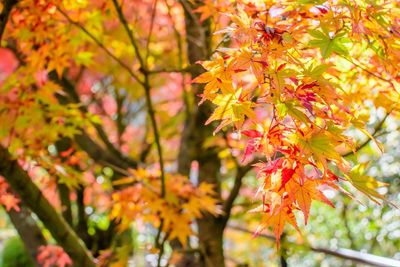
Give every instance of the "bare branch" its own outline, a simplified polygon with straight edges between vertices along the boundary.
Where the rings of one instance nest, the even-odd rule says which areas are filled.
[[[227,199],[224,202],[223,209],[224,213],[225,221],[229,220],[234,201],[235,201],[239,193],[240,189],[242,185],[242,181],[244,177],[252,168],[252,164],[247,164],[249,165],[242,166],[238,166],[237,169],[234,184]]]
[[[314,252],[332,256],[346,260],[349,260],[356,263],[365,264],[372,266],[382,267],[393,266],[400,266],[400,261],[392,259],[374,255],[352,250],[343,248],[333,249],[320,247],[316,247],[306,244],[300,245],[290,242],[286,242],[292,246],[300,246],[308,249]],[[228,228],[237,231],[254,235],[254,231],[238,226],[234,225],[229,225]],[[275,236],[268,234],[259,234],[258,236],[275,242]]]
[[[90,267],[95,265],[93,257],[79,238],[62,217],[54,208],[36,185],[31,179],[28,174],[10,154],[6,148],[0,146],[0,175],[2,175],[15,192],[19,195],[24,202],[39,218],[50,232],[59,245],[63,247],[64,249],[76,263],[76,266],[85,266]]]

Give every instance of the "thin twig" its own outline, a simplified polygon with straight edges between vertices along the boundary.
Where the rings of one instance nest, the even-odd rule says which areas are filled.
[[[133,47],[141,67],[144,68],[140,71],[145,72],[147,71],[145,62],[142,57],[140,53],[139,47],[135,39],[132,31],[129,26],[129,24],[126,19],[124,15],[121,7],[118,3],[117,0],[113,0],[114,7],[115,7],[118,14],[119,19],[128,35],[130,41]]]
[[[150,41],[153,30],[154,25],[155,17],[157,10],[157,6],[158,0],[154,0],[154,4],[153,6],[151,18],[151,22],[149,31],[146,44],[145,60],[146,68],[148,63],[149,51]]]
[[[351,60],[347,58],[348,57],[340,56],[349,62],[351,63],[358,68],[359,68],[365,72],[385,82],[387,82],[391,84],[392,85],[393,85],[391,81],[391,80],[383,78],[382,76],[378,75],[375,73],[360,65],[352,60]]]
[[[157,266],[157,267],[161,267],[161,260],[164,253],[164,249],[165,243],[167,240],[170,234],[170,230],[168,233],[166,233],[160,245],[160,249],[158,257]]]
[[[369,144],[369,142],[373,139],[369,137],[366,140],[360,144],[353,150],[348,151],[340,155],[343,157],[347,157],[357,152]],[[382,128],[386,120],[390,114],[392,112],[387,112],[384,117],[374,128],[371,134],[369,134],[373,137],[375,137]]]
[[[148,74],[153,75],[153,74],[166,73],[190,73],[193,68],[193,66],[187,66],[189,67],[182,68],[170,69],[166,68],[164,69],[160,69],[148,70]]]
[[[163,154],[158,127],[155,116],[155,112],[152,101],[150,93],[150,86],[149,82],[148,75],[145,75],[144,90],[145,88],[145,96],[148,109],[148,113],[150,118],[153,130],[154,138],[156,145],[159,158],[160,169],[161,175],[161,197],[164,198],[166,194],[165,173],[164,165]]]
[[[143,85],[143,81],[141,81],[139,77],[132,71],[132,69],[117,57],[106,47],[105,47],[103,43],[98,39],[82,25],[78,22],[75,21],[71,19],[68,14],[58,7],[57,8],[57,9],[68,21],[69,22],[77,27],[93,40],[103,51],[118,63],[122,67],[139,83]]]
[[[166,188],[164,163],[163,154],[157,122],[155,116],[155,112],[153,104],[151,97],[151,88],[150,84],[149,75],[147,68],[148,53],[146,53],[146,58],[142,58],[136,41],[121,8],[118,3],[117,0],[113,0],[113,3],[117,11],[120,21],[123,25],[135,50],[141,66],[140,70],[144,77],[143,83],[141,83],[144,89],[147,108],[153,130],[154,140],[155,141],[159,159],[160,170],[161,174],[161,198],[165,198],[166,194]],[[164,242],[160,243],[159,239],[161,234],[164,222],[161,217],[161,220],[156,239],[155,241],[156,247],[163,247],[161,248],[163,251]],[[152,30],[150,28],[150,33]]]

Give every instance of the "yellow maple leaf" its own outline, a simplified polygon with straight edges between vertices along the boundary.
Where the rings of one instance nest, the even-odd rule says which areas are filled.
[[[217,132],[223,127],[232,123],[238,128],[242,125],[246,117],[251,118],[255,118],[255,113],[253,109],[252,109],[255,105],[252,101],[246,100],[241,96],[242,90],[238,89],[235,93],[222,95],[218,95],[212,102],[217,106],[210,118],[206,121],[206,125],[216,120],[222,120],[221,124],[217,128],[215,132]]]
[[[347,180],[358,190],[365,194],[368,198],[377,203],[380,204],[378,199],[385,200],[383,195],[382,195],[375,190],[381,187],[387,186],[387,184],[376,180],[370,176],[365,174],[366,172],[367,163],[359,164],[354,166],[351,170],[348,175],[344,175]]]

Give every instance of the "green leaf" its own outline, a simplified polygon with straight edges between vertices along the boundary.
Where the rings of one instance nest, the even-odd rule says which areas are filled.
[[[285,104],[287,109],[287,113],[294,118],[305,123],[306,124],[310,123],[310,120],[305,113],[296,106],[294,102],[286,102]]]
[[[336,151],[331,138],[330,138],[326,135],[322,133],[319,133],[315,135],[309,140],[309,145],[311,150],[319,157],[321,156],[329,159],[334,160],[340,161],[342,159],[341,158],[340,154]]]
[[[383,196],[376,191],[377,188],[381,187],[386,186],[386,184],[375,180],[374,178],[365,174],[366,170],[367,164],[359,164],[355,166],[354,166],[348,175],[345,175],[346,179],[357,189],[363,193],[369,198],[373,201],[379,204],[378,199],[385,200]]]
[[[287,114],[287,108],[285,104],[286,103],[279,103],[275,105],[277,112],[277,113],[280,118],[284,118]]]
[[[308,43],[312,47],[316,47],[320,48],[322,57],[327,59],[333,52],[339,55],[344,56],[348,55],[348,49],[345,44],[351,42],[349,38],[345,37],[345,33],[339,33],[331,37],[327,31],[312,30],[308,31],[311,36],[315,38]]]
[[[321,78],[321,77],[327,70],[330,66],[331,65],[326,64],[322,64],[318,65],[310,64],[305,70],[304,68],[303,74],[306,76],[313,77],[311,78],[317,79]]]
[[[277,114],[280,118],[284,118],[287,114],[293,118],[305,123],[306,124],[310,123],[310,121],[306,114],[298,107],[294,101],[289,101],[287,102],[281,102],[275,105],[276,108]]]

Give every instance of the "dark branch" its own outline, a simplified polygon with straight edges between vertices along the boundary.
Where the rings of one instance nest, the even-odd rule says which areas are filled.
[[[6,148],[0,146],[0,173],[6,180],[12,188],[21,198],[26,205],[35,213],[52,235],[57,242],[75,262],[76,266],[85,266],[90,267],[95,266],[93,258],[83,243],[63,218],[54,208],[44,196],[41,191],[33,182],[27,173],[10,154]]]
[[[223,209],[224,213],[225,223],[229,220],[231,212],[234,202],[236,199],[239,193],[240,189],[242,185],[243,178],[252,168],[252,164],[248,164],[244,166],[238,166],[235,178],[234,184],[228,197],[225,201],[224,204]]]
[[[36,266],[40,267],[40,265],[37,261],[38,249],[42,246],[48,245],[47,244],[46,240],[42,233],[42,231],[33,218],[32,218],[30,210],[23,203],[19,203],[20,211],[16,211],[13,209],[6,211],[14,227],[17,231],[27,250],[31,258]]]
[[[135,160],[126,156],[118,149],[112,144],[102,126],[97,123],[93,123],[97,133],[107,148],[109,152],[102,152],[113,156],[114,158],[110,163],[124,169],[131,168],[136,168],[138,164]],[[74,86],[69,80],[64,77],[60,79],[58,78],[56,73],[53,71],[49,73],[49,78],[61,86],[68,95],[70,99],[73,103],[81,104],[79,96],[76,91]],[[95,155],[86,150],[90,148],[86,146],[79,140],[76,140],[78,143],[83,145],[86,149],[84,149],[90,156]],[[86,141],[89,137],[83,130],[81,135],[85,135],[85,137],[78,137],[81,139],[84,138]],[[80,105],[82,112],[86,113],[88,112],[86,107]],[[68,99],[64,98],[62,100],[66,104],[68,103]],[[95,145],[100,148],[97,150],[103,150],[98,144]],[[89,143],[95,143],[93,140]],[[92,157],[95,161],[97,160]],[[103,159],[105,161],[109,160]],[[82,149],[84,148],[81,146]]]
[[[1,44],[2,37],[8,21],[9,16],[13,7],[17,4],[17,0],[5,0],[3,3],[3,9],[1,13],[0,14],[0,42]]]

